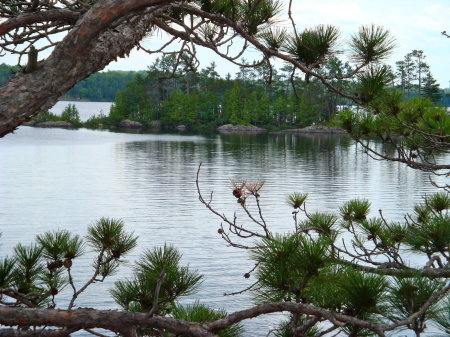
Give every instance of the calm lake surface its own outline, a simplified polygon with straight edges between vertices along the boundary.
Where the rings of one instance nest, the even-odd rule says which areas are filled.
[[[93,116],[94,114],[98,115],[101,114],[108,115],[112,104],[111,102],[90,102],[68,101],[58,101],[53,108],[52,107],[49,111],[57,115],[61,115],[64,109],[70,104],[75,104],[79,112],[81,122],[87,121],[89,117]]]
[[[56,229],[67,229],[77,234],[84,235],[89,224],[104,216],[124,219],[127,229],[139,235],[139,245],[127,259],[129,263],[115,276],[100,284],[95,284],[76,301],[77,306],[104,308],[117,308],[108,292],[114,281],[130,275],[130,265],[144,250],[167,243],[177,246],[183,253],[183,261],[204,275],[205,279],[199,293],[182,301],[189,304],[197,299],[216,308],[223,307],[230,312],[251,306],[248,295],[223,297],[224,292],[239,291],[255,281],[242,278],[253,267],[246,252],[226,246],[217,233],[220,222],[199,202],[195,186],[196,173],[199,163],[203,163],[200,181],[205,196],[214,191],[214,207],[231,217],[236,210],[239,219],[246,220],[239,210],[236,200],[231,193],[230,179],[266,180],[261,194],[264,213],[273,232],[293,231],[291,210],[285,203],[286,195],[294,191],[310,193],[307,205],[310,211],[336,211],[343,202],[356,197],[366,198],[372,201],[372,215],[377,215],[378,209],[383,209],[385,217],[399,221],[425,193],[433,191],[427,174],[409,169],[399,164],[375,161],[367,157],[346,137],[275,135],[213,135],[207,136],[176,134],[130,134],[105,131],[49,129],[21,127],[14,133],[0,139],[0,257],[10,254],[17,243],[29,244],[37,234]],[[251,320],[246,326],[248,336],[265,336],[278,317]],[[91,255],[74,262],[76,283],[79,285],[91,275]]]

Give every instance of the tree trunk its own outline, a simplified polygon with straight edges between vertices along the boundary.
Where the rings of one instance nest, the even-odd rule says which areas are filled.
[[[51,55],[44,61],[40,62],[37,69],[30,73],[20,72],[0,89],[0,137],[14,131],[18,126],[32,117],[51,108],[57,100],[77,83],[92,74],[103,69],[107,65],[118,57],[124,57],[145,35],[151,29],[152,13],[141,16],[135,16],[127,21],[126,14],[133,10],[157,4],[159,5],[157,11],[166,9],[164,5],[172,0],[127,0],[123,1],[111,0],[107,2],[100,2],[89,10],[59,44],[55,48]],[[125,20],[119,23],[114,29],[106,29],[114,22],[121,19]]]

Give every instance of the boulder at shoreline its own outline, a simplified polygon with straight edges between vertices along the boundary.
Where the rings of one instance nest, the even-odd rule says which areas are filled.
[[[314,125],[303,128],[297,129],[288,129],[275,132],[277,134],[284,134],[288,133],[295,134],[345,134],[347,133],[344,129],[336,127],[330,127],[322,125]]]
[[[145,126],[142,123],[130,120],[124,120],[120,122],[119,121],[118,128],[125,129],[141,129]]]
[[[71,123],[66,121],[48,121],[44,122],[35,123],[32,125],[28,125],[31,126],[43,128],[62,128],[71,129],[76,127]]]
[[[239,125],[227,124],[221,126],[217,128],[218,131],[222,133],[256,133],[267,132],[267,130],[265,129],[250,125]]]
[[[161,122],[157,120],[153,120],[153,121],[148,122],[148,127],[154,130],[161,130],[162,126]]]

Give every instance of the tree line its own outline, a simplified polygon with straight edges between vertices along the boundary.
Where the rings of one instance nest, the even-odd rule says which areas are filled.
[[[316,123],[327,123],[334,119],[339,110],[354,104],[352,101],[332,92],[318,79],[311,79],[293,74],[293,67],[286,65],[279,69],[273,68],[266,64],[256,65],[244,64],[232,80],[230,73],[223,78],[218,74],[214,62],[200,71],[185,73],[179,70],[174,72],[176,60],[175,55],[166,55],[156,60],[149,68],[146,74],[139,74],[134,81],[129,83],[126,89],[118,92],[107,123],[115,124],[124,119],[129,119],[146,123],[157,120],[168,126],[173,126],[182,124],[195,127],[215,126],[223,124],[248,124],[271,128],[281,128],[302,127]],[[426,57],[422,51],[413,50],[404,59],[415,59],[414,63],[405,71],[404,61],[396,62],[397,72],[391,69],[391,88],[403,92],[406,100],[415,97],[425,97],[435,102],[441,102],[445,94],[431,74],[430,67],[422,60]],[[333,57],[319,70],[325,76],[339,76],[352,71],[351,65]],[[332,84],[341,90],[358,92],[356,80],[345,79],[334,79]]]
[[[250,124],[258,126],[284,127],[309,125],[314,122],[327,121],[334,117],[338,105],[350,104],[349,101],[329,91],[317,80],[311,80],[309,84],[296,75],[291,80],[292,67],[286,66],[280,69],[270,68],[268,64],[242,66],[232,80],[230,73],[223,78],[218,74],[214,61],[207,67],[197,72],[183,73],[179,71],[173,72],[176,60],[174,56],[168,55],[157,59],[145,75],[138,75],[134,82],[129,83],[126,89],[117,93],[110,116],[113,123],[126,119],[144,122],[159,120],[165,125],[212,126],[223,124]],[[324,67],[324,72],[344,73],[349,66],[334,58]],[[343,87],[352,84],[347,80],[336,80],[336,85]]]
[[[429,64],[425,61],[426,57],[422,50],[414,50],[405,55],[404,59],[396,62],[396,73],[398,80],[398,88],[409,98],[413,96],[424,96],[429,98],[436,102],[440,101],[443,98],[444,94],[441,90],[438,83],[431,73]]]
[[[128,83],[134,81],[137,75],[141,73],[145,73],[145,71],[108,71],[104,72],[98,72],[90,76],[86,79],[78,83],[74,87],[61,97],[61,100],[76,100],[100,102],[109,102],[114,101],[117,92],[126,89]],[[13,77],[16,72],[20,71],[20,67],[7,65],[3,63],[4,64],[0,64],[0,86]]]
[[[146,71],[110,71],[96,73],[76,85],[61,98],[68,100],[103,101],[115,101],[109,116],[95,116],[86,123],[87,127],[113,126],[123,120],[128,119],[147,124],[157,120],[167,127],[186,125],[192,128],[212,128],[224,124],[250,124],[273,129],[282,128],[302,127],[317,123],[327,123],[335,117],[338,110],[353,104],[350,100],[330,91],[317,79],[310,80],[294,74],[292,66],[286,65],[278,70],[265,63],[256,66],[245,62],[233,79],[230,73],[223,77],[218,73],[214,62],[199,71],[185,72],[179,69],[174,71],[177,61],[175,55],[169,54],[157,59]],[[450,91],[441,89],[432,74],[423,51],[414,50],[396,63],[395,71],[392,69],[392,87],[402,92],[405,98],[426,97],[433,101],[450,105]],[[319,71],[325,75],[341,76],[353,70],[349,64],[333,57]],[[341,90],[357,92],[357,86],[354,79],[334,79],[332,84]],[[7,81],[20,68],[1,64],[0,69],[0,85]],[[40,121],[51,114],[47,114],[43,117],[37,117]]]

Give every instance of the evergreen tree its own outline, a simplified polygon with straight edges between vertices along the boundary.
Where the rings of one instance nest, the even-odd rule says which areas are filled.
[[[428,72],[425,77],[424,80],[424,87],[423,92],[424,96],[430,99],[434,102],[436,102],[440,100],[443,96],[439,85],[430,72]]]

